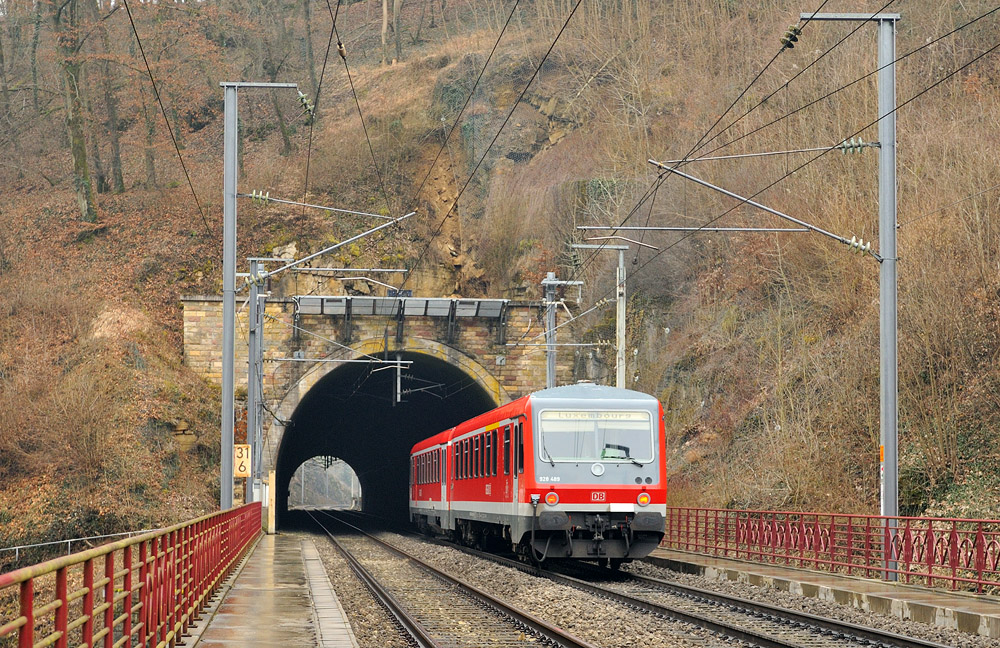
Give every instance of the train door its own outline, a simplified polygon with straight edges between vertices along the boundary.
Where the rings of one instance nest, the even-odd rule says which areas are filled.
[[[508,424],[502,427],[502,459],[501,459],[503,475],[503,498],[506,510],[503,512],[507,515],[516,515],[516,471],[511,471],[512,461],[512,426]],[[510,508],[513,503],[514,508]]]
[[[517,519],[519,512],[519,486],[520,476],[523,471],[524,459],[523,455],[524,450],[522,426],[520,421],[516,421],[504,428],[510,432],[510,456],[511,460],[509,466],[510,474],[511,494],[507,500],[511,506],[510,512],[512,516],[512,521]]]
[[[440,487],[441,504],[442,516],[450,509],[447,490],[448,478],[448,467],[447,462],[448,458],[447,445],[439,450],[440,454],[439,471],[438,475]],[[445,521],[442,518],[442,523]]]

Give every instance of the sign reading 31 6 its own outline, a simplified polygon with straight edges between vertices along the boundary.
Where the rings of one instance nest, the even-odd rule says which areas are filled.
[[[250,476],[251,464],[251,446],[248,444],[234,444],[234,477],[246,478]]]

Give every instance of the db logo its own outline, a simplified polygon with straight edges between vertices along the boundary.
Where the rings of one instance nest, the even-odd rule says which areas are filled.
[[[606,502],[606,492],[591,492],[591,502]]]

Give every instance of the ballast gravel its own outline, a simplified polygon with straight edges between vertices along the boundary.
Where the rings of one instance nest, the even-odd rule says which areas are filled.
[[[997,639],[968,634],[954,629],[941,627],[864,610],[816,598],[799,596],[780,589],[768,586],[759,586],[733,581],[717,581],[678,572],[642,561],[637,561],[621,567],[625,571],[655,578],[659,578],[681,584],[819,616],[848,622],[858,625],[934,642],[957,648],[997,648]]]
[[[401,535],[383,532],[378,537],[479,588],[594,645],[609,648],[672,648],[734,646],[740,643],[689,625],[660,618],[485,560],[479,559],[457,550]],[[996,645],[996,640],[852,608],[827,601],[794,595],[779,589],[729,581],[717,582],[638,561],[622,566],[623,570],[834,619],[961,648],[989,648]],[[349,618],[361,648],[398,647],[411,645],[385,611],[357,579],[330,542],[317,542],[332,583]]]

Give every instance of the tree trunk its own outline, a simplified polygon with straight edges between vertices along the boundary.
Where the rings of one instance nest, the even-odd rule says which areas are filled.
[[[292,145],[290,139],[290,135],[288,127],[279,103],[276,91],[272,88],[269,92],[273,107],[276,113],[283,144],[280,154],[282,156],[288,156],[292,150]]]
[[[403,0],[394,0],[393,11],[393,27],[395,43],[396,58],[397,62],[402,60],[402,38],[400,26],[400,16],[403,3]]]
[[[388,4],[389,0],[382,0],[382,25],[381,32],[382,54],[382,64],[385,65],[388,60],[388,53],[387,34],[389,22],[388,19]]]
[[[431,0],[426,0],[421,6],[421,12],[417,28],[415,33],[411,39],[414,45],[418,44],[420,40],[421,33],[428,4]]]
[[[110,62],[106,58],[102,66],[101,74],[106,114],[106,128],[108,132],[111,146],[111,161],[110,159],[112,191],[116,193],[123,193],[125,189],[124,185],[119,134],[118,102],[115,96],[110,71]],[[109,35],[102,20],[101,27],[103,44],[107,57],[111,57],[111,44]]]
[[[144,116],[145,128],[145,138],[144,157],[145,179],[144,185],[146,189],[154,189],[157,185],[155,162],[154,138],[156,121],[155,118],[155,109],[151,109],[147,104],[146,96],[146,92],[143,88],[143,83],[139,86]]]
[[[10,105],[9,90],[4,59],[3,36],[2,31],[0,31],[0,120],[7,122],[11,121],[10,112]]]
[[[36,2],[34,20],[34,26],[31,45],[30,56],[30,61],[32,84],[32,93],[33,107],[36,114],[40,112],[38,89],[38,76],[37,51],[39,43],[42,18],[42,2]]]
[[[95,125],[100,123],[95,113],[94,102],[90,90],[84,96],[83,106],[88,119],[88,130],[92,136],[88,138],[90,147],[90,156],[93,163],[96,188],[98,194],[106,193],[110,190],[110,186],[100,153],[100,141],[97,135]],[[89,80],[85,69],[81,78],[83,88],[92,89],[93,85]]]
[[[81,44],[78,36],[76,15],[77,5],[76,0],[71,0],[62,7],[54,9],[51,17],[63,79],[67,129],[73,161],[74,173],[73,182],[81,217],[85,222],[97,222],[97,212],[93,186],[88,165],[86,139],[84,128],[84,112],[80,86],[83,63],[80,57]]]
[[[306,65],[309,72],[311,85],[311,96],[315,99],[318,93],[318,80],[316,74],[315,64],[312,44],[311,27],[312,14],[311,7],[311,0],[303,0],[305,20],[305,43]]]

